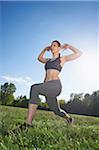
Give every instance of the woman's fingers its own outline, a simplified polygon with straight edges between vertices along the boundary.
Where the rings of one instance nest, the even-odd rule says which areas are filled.
[[[51,46],[48,46],[47,49],[48,51],[51,50]]]
[[[64,50],[69,48],[69,44],[65,44],[60,47]]]

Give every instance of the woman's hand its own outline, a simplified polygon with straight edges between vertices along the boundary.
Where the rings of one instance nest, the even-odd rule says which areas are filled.
[[[51,46],[48,46],[43,49],[46,51],[50,51],[51,50]]]
[[[69,44],[65,44],[60,47],[62,50],[69,49],[70,47],[70,45]]]

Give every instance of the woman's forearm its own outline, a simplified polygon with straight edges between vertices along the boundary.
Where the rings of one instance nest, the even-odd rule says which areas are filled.
[[[43,49],[40,54],[39,53],[38,59],[43,58],[46,51],[46,49]]]
[[[75,53],[83,54],[82,53],[79,49],[78,49],[73,46],[69,45],[69,49],[71,50]]]

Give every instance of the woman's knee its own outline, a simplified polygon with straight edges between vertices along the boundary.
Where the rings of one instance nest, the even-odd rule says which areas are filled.
[[[31,90],[34,90],[32,91],[37,90],[38,86],[38,84],[34,84],[31,86]]]

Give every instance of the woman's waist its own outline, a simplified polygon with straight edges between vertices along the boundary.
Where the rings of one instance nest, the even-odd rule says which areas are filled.
[[[58,77],[59,73],[59,71],[54,69],[49,69],[46,71],[46,75],[52,77]]]
[[[46,77],[45,82],[53,80],[60,80],[59,77]]]

